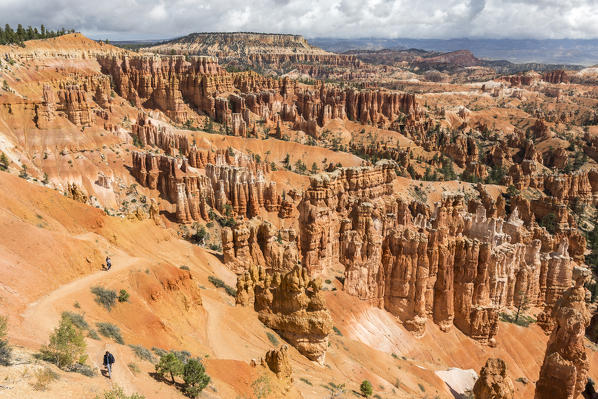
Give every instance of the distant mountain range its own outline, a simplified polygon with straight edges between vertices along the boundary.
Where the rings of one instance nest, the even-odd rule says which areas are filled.
[[[576,64],[589,66],[598,64],[598,39],[583,40],[577,39],[549,39],[543,40],[521,39],[450,39],[446,40],[438,39],[412,39],[400,38],[394,39],[372,38],[347,39],[329,38],[312,38],[307,40],[312,44],[328,51],[339,53],[357,49],[366,50],[394,49],[401,50],[413,48],[443,52],[450,52],[460,50],[469,50],[480,58],[498,60],[506,60],[516,63]]]

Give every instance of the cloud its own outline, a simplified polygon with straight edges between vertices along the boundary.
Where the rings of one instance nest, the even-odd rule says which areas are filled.
[[[329,0],[102,0],[45,0],[41,2],[30,2],[19,0],[0,0],[0,14],[7,23],[28,25],[73,28],[95,38],[107,37],[113,40],[171,38],[192,32],[213,31],[253,31],[277,33],[296,33],[311,37],[455,38],[467,37],[486,38],[598,38],[598,25],[595,21],[598,10],[598,0]]]

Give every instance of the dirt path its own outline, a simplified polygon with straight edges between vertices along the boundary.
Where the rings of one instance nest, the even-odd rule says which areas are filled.
[[[53,329],[57,326],[62,312],[65,308],[65,302],[77,297],[80,292],[88,292],[93,286],[110,282],[120,277],[131,268],[139,265],[144,259],[131,256],[120,250],[111,247],[106,249],[112,260],[112,266],[109,271],[101,270],[85,276],[63,285],[34,302],[30,303],[21,315],[23,319],[20,329],[24,338],[38,345],[46,343]],[[127,366],[119,352],[120,345],[115,345],[108,342],[88,340],[89,365],[103,371],[102,359],[106,349],[115,355],[116,362],[113,369],[111,384],[117,384],[128,392],[135,392],[134,376]],[[92,235],[86,235],[85,239],[95,240],[98,236]]]

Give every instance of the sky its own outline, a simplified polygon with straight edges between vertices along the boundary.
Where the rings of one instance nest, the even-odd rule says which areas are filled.
[[[301,34],[309,38],[320,37],[354,38],[367,37],[392,38],[514,38],[551,39],[562,38],[591,39],[598,38],[598,0],[332,0],[83,0],[0,0],[0,23],[19,24],[37,26],[43,23],[46,27],[74,29],[92,38],[118,40],[162,39],[178,37],[193,32],[242,31]]]

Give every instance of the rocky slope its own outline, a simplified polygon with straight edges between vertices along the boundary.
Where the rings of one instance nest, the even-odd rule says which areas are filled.
[[[357,390],[362,380],[371,380],[379,397],[447,397],[473,389],[479,396],[528,397],[550,391],[555,379],[566,395],[580,396],[588,376],[596,377],[596,350],[582,337],[595,307],[595,277],[581,278],[579,272],[595,266],[595,218],[598,199],[595,111],[598,93],[569,70],[493,77],[483,83],[463,83],[458,72],[447,72],[451,80],[415,79],[399,66],[367,65],[313,49],[300,38],[268,35],[266,50],[249,35],[238,46],[224,35],[208,48],[279,68],[294,63],[344,76],[347,83],[297,81],[292,74],[279,78],[220,66],[227,62],[212,56],[134,54],[75,35],[2,48],[0,106],[0,175],[3,235],[0,296],[9,317],[9,341],[22,346],[17,352],[26,360],[45,342],[64,310],[81,313],[91,324],[105,322],[118,326],[127,344],[186,351],[201,357],[214,381],[203,394],[207,397],[264,397],[284,397],[318,398]],[[152,378],[153,363],[136,358],[133,348],[88,338],[89,366],[96,367],[106,345],[121,358],[116,379],[129,392],[139,391],[148,397],[181,397],[175,388]],[[130,293],[130,300],[108,312],[96,303],[90,289],[97,285]],[[17,364],[0,370],[15,397],[30,397],[34,392]],[[108,385],[99,375],[84,381],[64,372],[60,389],[77,398],[81,384],[99,392]],[[468,54],[453,54],[434,62],[466,62]],[[458,377],[483,369],[478,383]],[[108,272],[100,271],[105,257],[111,255],[114,267]],[[129,373],[129,362],[137,363],[141,372]]]

